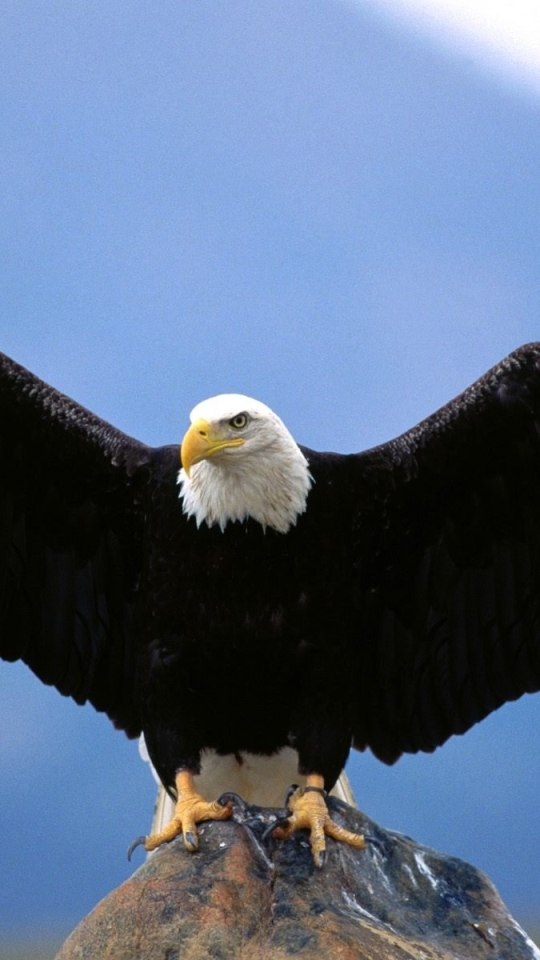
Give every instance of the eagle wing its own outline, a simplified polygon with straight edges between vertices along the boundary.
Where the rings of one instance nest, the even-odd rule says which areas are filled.
[[[141,552],[142,525],[138,503],[140,480],[151,451],[141,443],[125,435],[47,385],[8,358],[0,354],[0,656],[8,660],[22,659],[44,683],[51,684],[80,704],[90,701],[96,709],[106,712],[115,725],[133,737],[141,731],[135,694],[136,654],[132,625]]]
[[[355,746],[368,747],[382,760],[393,763],[403,752],[432,751],[452,734],[462,733],[507,701],[540,689],[540,343],[520,348],[449,404],[397,439],[365,453],[348,457],[347,481],[355,499],[354,548],[355,573],[354,590],[355,627],[359,635],[357,671],[361,690],[355,709]]]

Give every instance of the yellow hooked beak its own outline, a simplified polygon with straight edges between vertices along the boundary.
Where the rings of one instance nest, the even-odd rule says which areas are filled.
[[[181,447],[181,462],[186,474],[189,478],[191,467],[195,464],[214,455],[227,447],[236,447],[244,444],[244,439],[240,438],[223,437],[205,419],[199,419],[191,425],[184,437]]]

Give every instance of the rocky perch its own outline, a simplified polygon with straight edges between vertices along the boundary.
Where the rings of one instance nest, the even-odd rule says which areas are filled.
[[[199,853],[189,854],[178,839],[152,856],[123,884],[96,906],[68,939],[55,960],[259,960],[423,960],[540,960],[540,952],[513,920],[489,880],[469,864],[431,850],[402,835],[382,829],[359,812],[332,797],[328,804],[337,822],[370,838],[369,846],[363,852],[329,840],[325,868],[315,870],[305,833],[284,842],[262,839],[263,832],[278,811],[250,806],[236,813],[233,821],[201,825]]]

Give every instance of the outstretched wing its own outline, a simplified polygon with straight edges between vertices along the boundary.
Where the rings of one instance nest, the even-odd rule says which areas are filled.
[[[148,448],[125,435],[47,385],[8,358],[0,354],[0,656],[8,660],[22,659],[44,681],[80,703],[90,701],[96,708],[107,713],[116,726],[135,736],[141,729],[134,695],[136,663],[131,627],[141,548],[141,525],[137,504],[139,477],[151,453]]]
[[[454,733],[462,733],[503,703],[540,688],[540,343],[520,348],[452,402],[396,440],[350,459],[349,480],[361,505],[355,531],[356,586],[355,607],[360,636],[358,670],[360,688],[355,721],[355,743],[361,748],[368,746],[384,761],[393,762],[402,752],[431,751]]]

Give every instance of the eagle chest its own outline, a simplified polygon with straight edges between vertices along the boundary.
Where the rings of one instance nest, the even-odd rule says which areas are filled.
[[[153,595],[155,607],[151,612],[152,641],[159,658],[170,667],[176,658],[192,664],[194,669],[204,670],[211,659],[214,672],[218,661],[228,674],[231,662],[240,657],[257,662],[282,659],[282,669],[296,671],[322,642],[326,642],[335,617],[331,607],[336,600],[339,606],[338,588],[330,583],[330,571],[317,591],[311,588],[314,557],[298,549],[295,536],[266,531],[254,522],[229,525],[226,529],[197,527],[193,521],[183,521],[176,532],[164,527],[162,538],[153,537],[155,552],[149,571],[149,594]],[[158,588],[167,578],[174,581],[174,589],[166,591]]]

